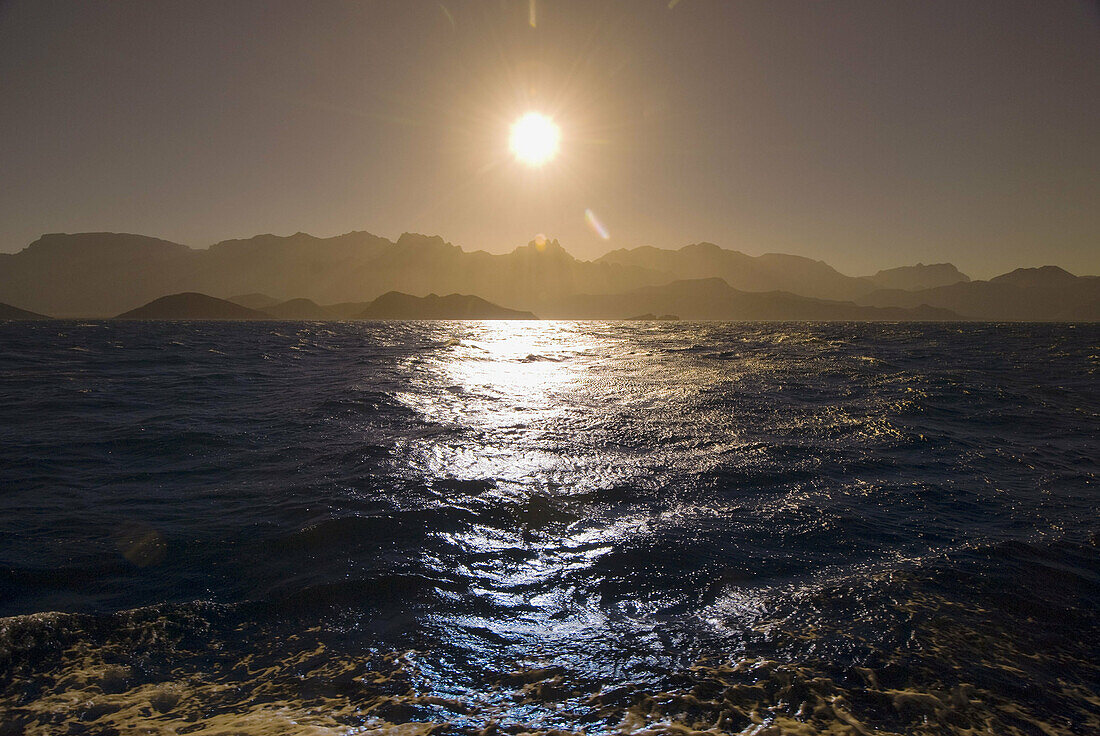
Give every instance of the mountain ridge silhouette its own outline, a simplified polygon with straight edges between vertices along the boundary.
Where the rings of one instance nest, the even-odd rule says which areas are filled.
[[[31,310],[63,317],[107,317],[169,294],[193,292],[221,297],[261,295],[276,304],[307,299],[316,306],[363,305],[392,290],[419,297],[434,293],[474,295],[499,307],[547,316],[572,312],[580,296],[617,295],[680,281],[718,277],[735,290],[747,293],[785,292],[795,296],[878,308],[919,309],[923,304],[970,319],[1085,319],[1099,297],[1100,279],[1076,276],[1056,267],[1010,272],[989,281],[972,281],[951,264],[904,266],[861,277],[843,274],[825,262],[791,254],[767,253],[757,257],[704,242],[668,250],[649,246],[614,250],[590,262],[575,258],[556,240],[538,239],[504,254],[465,250],[438,237],[405,232],[395,242],[362,230],[325,239],[301,232],[286,236],[267,234],[221,241],[203,250],[161,239],[129,233],[48,233],[17,253],[0,255],[0,300]],[[650,305],[632,313],[680,313]],[[344,317],[356,316],[345,309],[335,312]]]
[[[262,311],[244,306],[231,300],[226,300],[199,293],[189,292],[167,295],[116,316],[116,320],[218,320],[241,321],[267,320],[280,321],[319,321],[345,319],[374,320],[537,319],[533,314],[501,307],[475,296],[455,294],[440,296],[435,294],[419,297],[394,291],[382,295],[366,304],[349,304],[323,307],[307,299],[295,299],[273,305]],[[252,298],[263,295],[245,295]]]
[[[45,315],[33,312],[5,303],[0,303],[0,320],[43,320],[51,318]]]

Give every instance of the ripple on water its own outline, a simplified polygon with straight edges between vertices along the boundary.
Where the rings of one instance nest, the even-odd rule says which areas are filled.
[[[1095,642],[1100,634],[1100,561],[1095,524],[1099,397],[1093,385],[1099,329],[1088,325],[456,323],[2,324],[0,456],[0,614],[0,732],[238,733],[507,732],[818,734],[1076,734],[1100,732]]]

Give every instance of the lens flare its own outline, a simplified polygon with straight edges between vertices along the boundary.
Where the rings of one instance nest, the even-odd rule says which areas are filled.
[[[553,158],[557,151],[560,139],[560,129],[551,119],[539,113],[529,111],[513,124],[510,136],[510,149],[519,161],[532,166],[540,166]]]
[[[610,235],[607,229],[594,213],[592,209],[585,209],[585,220],[588,225],[602,240],[610,240]]]

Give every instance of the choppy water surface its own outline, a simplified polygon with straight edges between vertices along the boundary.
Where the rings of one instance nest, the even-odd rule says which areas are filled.
[[[746,734],[1100,734],[1100,523],[1097,502],[1100,328],[1088,325],[497,323],[265,324],[0,323],[0,616],[0,733],[344,734],[399,727],[402,734],[544,731],[652,733],[708,730]]]

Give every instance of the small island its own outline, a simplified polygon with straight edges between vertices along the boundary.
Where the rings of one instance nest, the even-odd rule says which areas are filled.
[[[120,314],[114,319],[121,320],[259,320],[272,318],[265,313],[229,301],[194,292],[186,292],[164,296],[135,309]]]

